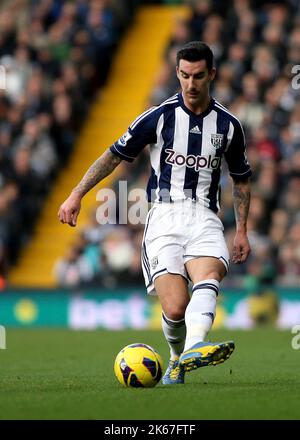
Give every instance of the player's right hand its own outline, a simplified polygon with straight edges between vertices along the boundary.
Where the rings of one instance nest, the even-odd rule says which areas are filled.
[[[59,208],[58,215],[59,220],[64,224],[66,223],[73,227],[75,227],[77,222],[77,218],[81,208],[81,196],[74,192],[70,194],[70,195]]]

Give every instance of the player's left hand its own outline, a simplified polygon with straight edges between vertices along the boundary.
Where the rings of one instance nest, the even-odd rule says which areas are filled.
[[[237,232],[234,239],[233,253],[232,258],[233,263],[238,264],[245,262],[249,255],[251,250],[247,235],[245,232]]]

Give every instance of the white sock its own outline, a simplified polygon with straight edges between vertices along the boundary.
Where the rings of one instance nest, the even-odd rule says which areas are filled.
[[[195,344],[206,339],[208,333],[212,326],[215,317],[216,309],[216,299],[219,289],[219,281],[212,279],[207,279],[195,284],[192,290],[193,293],[190,301],[186,309],[185,315],[185,319],[187,330],[186,339],[184,349],[185,352]]]
[[[164,335],[167,341],[170,348],[170,358],[174,360],[178,358],[180,355],[182,353],[185,341],[186,331],[185,319],[184,318],[178,321],[170,320],[172,319],[167,318],[163,312],[162,317],[162,327]]]

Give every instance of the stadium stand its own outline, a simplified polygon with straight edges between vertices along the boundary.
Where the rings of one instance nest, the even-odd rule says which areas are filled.
[[[32,236],[37,218],[59,172],[67,163],[72,152],[76,136],[84,121],[89,107],[106,80],[112,57],[123,31],[130,23],[135,4],[134,0],[127,0],[121,3],[103,0],[64,2],[56,0],[39,0],[30,2],[26,0],[7,0],[0,3],[0,66],[6,70],[6,90],[0,90],[0,264],[2,283],[6,277],[8,268],[16,263],[20,249],[26,247]]]
[[[170,8],[161,9],[154,6],[140,10],[133,25],[120,45],[108,83],[95,100],[67,165],[58,177],[46,202],[35,231],[34,239],[25,248],[19,263],[10,273],[10,283],[15,286],[53,286],[55,281],[53,275],[53,262],[62,254],[69,243],[73,243],[73,238],[77,231],[63,227],[57,220],[57,211],[60,203],[80,178],[87,168],[107,146],[112,143],[118,130],[119,137],[133,118],[143,110],[153,82],[153,78],[160,62],[162,49],[168,40],[172,27],[174,10]],[[77,278],[76,271],[77,265],[85,281],[90,280],[93,271],[79,259],[75,266],[68,264],[60,267],[59,273],[65,280],[69,277],[61,275],[63,268],[67,267],[74,286]],[[96,192],[91,192],[85,199],[84,208],[79,218],[82,225],[90,215],[90,209],[95,206]],[[73,263],[75,251],[67,252]],[[134,95],[136,99],[128,109],[128,103]],[[134,63],[133,59],[143,59],[143,63]],[[104,185],[110,185],[107,179]],[[162,30],[159,28],[163,24]]]
[[[300,7],[298,1],[290,0],[285,2],[236,0],[225,2],[214,0],[194,0],[185,2],[192,13],[177,18],[165,48],[164,57],[152,91],[148,90],[148,103],[144,107],[156,105],[177,91],[178,85],[175,74],[175,53],[179,46],[192,39],[205,40],[212,48],[215,56],[218,73],[213,86],[212,95],[235,114],[243,122],[248,146],[248,157],[253,169],[253,193],[249,218],[249,231],[252,253],[246,265],[238,266],[232,265],[229,276],[224,280],[223,286],[244,287],[274,282],[283,286],[297,286],[300,280],[300,113],[299,84],[293,76],[292,68],[300,63]],[[122,279],[122,284],[142,283],[139,257],[139,250],[143,226],[126,226],[104,227],[97,223],[95,214],[96,204],[88,202],[90,221],[81,230],[77,237],[55,263],[54,271],[58,285],[66,287],[88,285],[116,287]],[[118,177],[128,181],[128,188],[145,188],[149,170],[145,168],[146,152],[132,165],[123,164]],[[222,217],[229,246],[232,242],[234,231],[234,216],[232,206],[230,181],[224,175],[222,182]],[[12,179],[5,181],[0,194],[0,207],[10,228],[20,228],[19,221],[15,226],[10,216],[18,194],[18,187]],[[29,168],[35,176],[42,172],[46,173],[48,182],[55,173],[55,166],[48,162],[48,171],[38,169],[38,159],[28,167],[29,157],[26,151],[12,156],[17,167]],[[19,142],[23,142],[25,136],[35,131],[36,120],[28,117],[25,124],[19,124]],[[33,203],[35,213],[49,189],[33,184],[38,202]],[[12,129],[0,128],[0,145],[11,145]],[[11,121],[23,120],[23,107],[13,106]],[[61,90],[62,84],[56,84],[49,96],[52,104]],[[16,62],[28,64],[24,51],[15,55]],[[0,108],[0,117],[7,111],[7,101],[2,96]],[[50,123],[43,113],[38,119],[43,127]],[[23,207],[27,215],[27,221],[31,226],[30,207]],[[66,49],[62,43],[56,53],[59,58]],[[77,75],[66,67],[69,80]],[[112,140],[116,139],[121,132],[111,131]],[[37,87],[39,72],[31,87]],[[54,149],[56,154],[51,161],[54,165],[59,153]],[[59,32],[54,32],[54,41],[59,40]],[[6,23],[6,35],[13,27]],[[43,140],[48,147],[53,138]],[[117,193],[118,184],[111,182]],[[43,30],[47,25],[42,21]],[[86,70],[90,73],[92,65]],[[10,160],[4,157],[0,161]]]

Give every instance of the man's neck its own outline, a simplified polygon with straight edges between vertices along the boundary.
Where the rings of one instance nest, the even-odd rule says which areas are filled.
[[[190,103],[185,97],[183,93],[182,92],[183,100],[185,105],[189,110],[197,115],[198,115],[206,111],[209,106],[211,99],[210,95],[207,95],[206,99],[203,101],[196,103]]]

